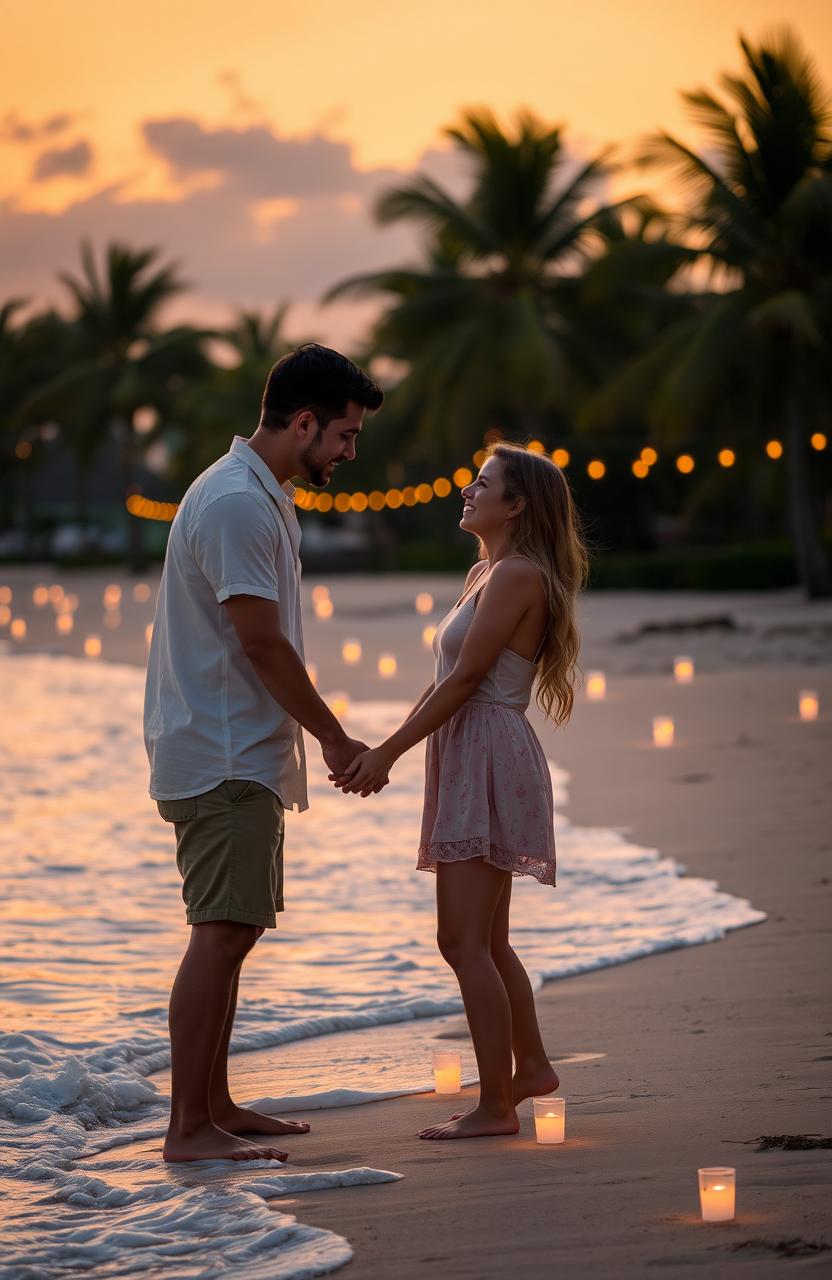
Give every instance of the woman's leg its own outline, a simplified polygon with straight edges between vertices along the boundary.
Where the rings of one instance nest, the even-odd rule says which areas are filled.
[[[477,1107],[457,1119],[421,1130],[420,1138],[459,1138],[518,1132],[518,1124],[512,1093],[511,1016],[508,995],[491,954],[491,924],[509,874],[477,858],[459,862],[437,864],[438,946],[444,958],[454,970],[460,987],[480,1073],[480,1099]]]
[[[515,1066],[513,1088],[515,1106],[529,1096],[540,1096],[557,1090],[559,1079],[549,1062],[542,1040],[536,1013],[533,990],[525,969],[509,943],[509,925],[512,879],[509,874],[493,918],[490,943],[491,954],[509,998],[511,1010],[512,1042]]]

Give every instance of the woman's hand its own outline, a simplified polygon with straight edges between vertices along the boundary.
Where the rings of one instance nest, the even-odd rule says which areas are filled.
[[[330,776],[335,785],[346,793],[359,793],[364,797],[380,792],[389,780],[389,772],[395,762],[395,757],[382,746],[364,751],[355,758],[340,777]]]

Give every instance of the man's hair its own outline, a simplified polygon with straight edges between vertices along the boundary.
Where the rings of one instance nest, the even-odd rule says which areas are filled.
[[[261,402],[261,425],[272,430],[285,429],[293,417],[301,410],[307,409],[314,414],[322,431],[334,419],[342,417],[351,401],[371,410],[380,408],[385,395],[377,383],[350,360],[334,350],[315,343],[307,343],[284,355],[270,370]]]

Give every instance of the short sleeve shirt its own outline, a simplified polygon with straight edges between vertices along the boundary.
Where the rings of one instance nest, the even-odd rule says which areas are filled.
[[[252,595],[277,602],[282,630],[303,661],[304,654],[300,602],[300,534],[291,485],[281,486],[263,460],[238,436],[227,453],[196,479],[184,496],[171,527],[148,660],[144,728],[151,773],[150,794],[159,801],[202,794],[230,778],[258,781],[273,791],[286,808],[307,809],[306,770],[302,730],[269,693],[245,653],[223,602],[235,595]]]

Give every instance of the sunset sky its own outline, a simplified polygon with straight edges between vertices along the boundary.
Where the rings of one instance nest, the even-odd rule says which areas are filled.
[[[14,0],[4,14],[0,132],[0,298],[22,295],[36,302],[61,300],[55,272],[75,268],[83,235],[99,246],[116,237],[137,247],[156,244],[180,264],[193,289],[177,305],[178,315],[216,323],[236,305],[264,307],[291,300],[290,332],[346,342],[360,336],[367,309],[317,306],[324,290],[345,275],[416,259],[418,244],[407,228],[376,229],[370,211],[377,193],[420,167],[462,192],[465,179],[441,134],[465,106],[488,105],[507,121],[519,107],[529,107],[548,122],[563,124],[569,151],[587,157],[609,142],[620,145],[622,158],[641,136],[661,126],[696,143],[678,94],[681,89],[716,88],[718,73],[740,68],[737,32],[756,38],[788,20],[832,89],[832,5],[829,0],[540,0],[418,0],[326,0],[322,3],[204,0],[199,6],[160,0],[131,5],[105,0]],[[612,181],[614,195],[646,188],[644,176],[625,171]]]

